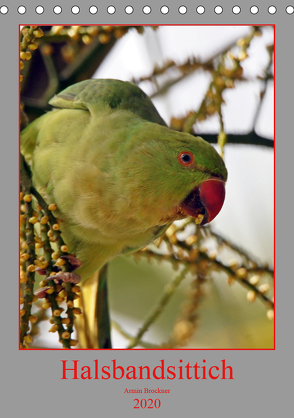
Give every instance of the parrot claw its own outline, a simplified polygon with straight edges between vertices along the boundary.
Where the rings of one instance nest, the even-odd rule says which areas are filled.
[[[81,279],[81,277],[77,274],[75,273],[63,272],[54,276],[50,276],[45,280],[54,280],[54,282],[58,283],[62,282],[76,284],[80,283]]]
[[[35,271],[37,274],[42,275],[46,275],[46,268],[36,268]]]
[[[50,286],[45,286],[47,287],[42,287],[38,289],[34,292],[35,297],[36,296],[40,299],[45,298],[47,295],[47,290],[50,289]]]
[[[41,268],[39,267],[35,269],[35,272],[40,275],[46,275],[47,273],[47,272],[46,268]],[[53,266],[52,270],[55,272],[57,272],[61,271],[61,268],[57,266]]]
[[[60,256],[60,258],[66,260],[70,266],[70,272],[71,272],[81,267],[82,263],[80,260],[73,255],[69,255],[71,254],[67,255],[64,255]]]

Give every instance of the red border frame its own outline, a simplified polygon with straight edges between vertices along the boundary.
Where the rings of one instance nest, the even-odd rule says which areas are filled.
[[[153,351],[155,350],[160,351],[164,350],[173,351],[185,350],[186,351],[223,351],[225,350],[230,351],[234,350],[239,351],[244,351],[261,350],[272,351],[276,349],[276,315],[274,315],[274,348],[141,348],[136,350],[149,351]],[[275,268],[275,256],[276,252],[275,243],[275,193],[275,149],[276,127],[275,119],[276,115],[276,56],[275,52],[276,42],[276,24],[258,24],[258,26],[272,26],[274,30],[274,56],[273,60],[274,68],[274,138],[274,214],[274,266]],[[253,24],[157,24],[141,24],[137,26],[147,26],[145,27],[154,26],[257,26]],[[20,333],[20,310],[19,312],[19,332],[18,336],[19,346],[19,350],[23,351],[28,350],[38,350],[45,351],[47,350],[64,351],[64,348],[28,348],[24,349],[20,347],[19,335]],[[107,351],[111,350],[124,351],[134,350],[133,349],[123,348],[101,349],[91,349],[73,348],[72,351]],[[21,96],[20,81],[19,83],[19,126],[20,124],[20,100]],[[276,300],[275,271],[274,269],[274,300]],[[19,159],[19,195],[20,193],[20,157]],[[19,26],[19,46],[20,44],[20,27],[25,25],[21,24]],[[116,24],[115,26],[129,26],[125,24]],[[19,131],[19,154],[20,152],[20,129]],[[19,306],[20,304],[20,282],[19,284]],[[50,24],[42,24],[42,26],[53,26]],[[64,24],[61,26],[73,26],[70,24]],[[101,24],[95,24],[91,26],[101,26]],[[109,26],[114,26],[113,24],[103,24]],[[21,249],[19,239],[19,254]],[[19,75],[20,73],[20,60],[19,62]],[[20,227],[20,216],[19,218],[19,229]],[[276,313],[276,306],[274,309],[274,313]]]

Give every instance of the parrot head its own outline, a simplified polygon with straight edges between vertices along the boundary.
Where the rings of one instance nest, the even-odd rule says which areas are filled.
[[[220,211],[225,199],[225,183],[227,179],[227,171],[223,160],[214,148],[201,138],[188,134],[174,131],[166,127],[151,123],[149,127],[145,126],[143,131],[134,129],[133,135],[134,139],[130,144],[131,148],[125,150],[122,177],[126,178],[129,183],[129,187],[133,187],[137,190],[133,195],[138,203],[138,207],[146,212],[151,212],[150,216],[157,216],[159,225],[164,224],[190,216],[194,217],[199,225],[203,225],[212,221]]]

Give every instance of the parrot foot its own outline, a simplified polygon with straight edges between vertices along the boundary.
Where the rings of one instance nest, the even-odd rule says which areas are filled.
[[[82,263],[79,259],[74,256],[75,255],[67,254],[69,255],[64,255],[60,256],[60,258],[66,260],[70,266],[70,272],[71,272],[81,267]]]
[[[46,268],[41,268],[39,267],[35,269],[35,272],[40,275],[46,275],[47,273],[47,272]],[[53,272],[57,272],[56,273],[61,271],[61,268],[57,266],[53,266],[53,269],[52,267]]]
[[[81,279],[81,277],[77,274],[75,273],[63,272],[53,276],[49,276],[46,280],[54,280],[55,283],[60,283],[62,282],[76,284],[80,283]]]
[[[38,289],[34,292],[34,295],[38,297],[39,299],[46,298],[47,294],[47,290],[51,289],[50,288],[50,286],[45,286],[47,287],[42,287]]]
[[[44,279],[48,281],[53,279],[56,284],[60,284],[62,282],[76,284],[80,283],[81,279],[81,278],[78,274],[74,273],[63,272],[56,275],[47,277],[48,278]],[[50,286],[45,286],[38,289],[34,292],[34,295],[38,297],[39,299],[46,298],[48,295],[47,291],[53,288]]]

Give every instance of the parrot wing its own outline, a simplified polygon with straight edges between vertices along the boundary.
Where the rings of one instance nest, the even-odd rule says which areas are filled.
[[[67,88],[60,93],[54,96],[48,103],[54,107],[68,109],[76,109],[87,110],[94,116],[101,114],[103,111],[111,109],[114,111],[121,110],[128,110],[145,120],[166,126],[166,124],[159,114],[152,102],[149,98],[142,90],[132,83],[118,80],[108,79],[93,79],[83,81]]]

